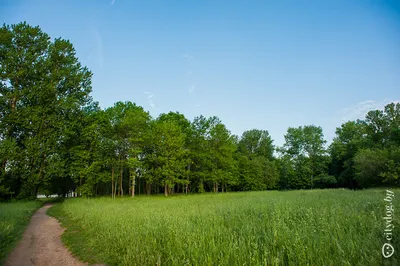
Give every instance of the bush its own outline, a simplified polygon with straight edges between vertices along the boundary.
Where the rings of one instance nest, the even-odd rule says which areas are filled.
[[[314,187],[317,188],[334,188],[336,187],[338,182],[337,181],[335,177],[330,175],[319,175],[321,176],[317,176],[314,180]]]

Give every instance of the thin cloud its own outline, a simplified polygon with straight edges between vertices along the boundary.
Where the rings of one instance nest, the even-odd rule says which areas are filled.
[[[192,56],[193,55],[188,54],[184,54],[181,56],[189,61],[192,61],[196,59]]]
[[[115,0],[112,0],[111,3],[112,6],[115,2]]]
[[[152,99],[152,98],[156,95],[150,92],[146,91],[146,92],[143,93],[145,94],[149,94],[147,98],[148,98],[149,104],[151,108],[155,108],[155,105]]]
[[[353,121],[359,119],[364,119],[366,114],[370,111],[373,110],[383,110],[386,105],[393,102],[398,104],[399,100],[386,100],[378,101],[372,100],[368,100],[356,104],[350,107],[342,109],[341,112],[341,122]]]
[[[189,90],[190,93],[194,92],[195,88],[194,84],[192,87],[191,85],[191,88]]]

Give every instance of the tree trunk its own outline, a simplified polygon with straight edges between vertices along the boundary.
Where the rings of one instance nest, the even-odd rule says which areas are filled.
[[[114,199],[116,197],[117,193],[117,187],[118,179],[116,176],[114,186]]]
[[[313,175],[311,175],[311,189],[313,189]]]
[[[121,165],[120,176],[120,196],[123,197],[123,183],[122,185],[123,179],[123,169]]]
[[[131,195],[132,192],[131,187],[132,189],[131,184],[131,169],[128,169],[128,195]]]
[[[111,181],[112,185],[112,192],[111,190],[112,194],[112,198],[115,198],[114,191],[114,167],[112,167],[112,183]]]
[[[79,196],[83,195],[81,193],[82,182],[82,178],[80,175],[80,189]]]
[[[132,174],[132,199],[135,195],[135,174]]]
[[[168,186],[169,185],[165,184],[164,189],[164,195],[167,196],[168,196]]]
[[[151,190],[152,188],[150,183],[146,182],[146,191],[147,195],[150,195],[151,194]]]
[[[222,183],[222,194],[224,191],[224,183]]]
[[[17,96],[14,95],[11,101],[11,111],[14,112],[16,105],[17,100]]]
[[[2,163],[2,173],[5,174],[6,174],[6,168],[7,160],[4,160]]]
[[[138,192],[139,196],[141,192],[140,189],[141,185],[140,180],[140,174],[138,177]]]

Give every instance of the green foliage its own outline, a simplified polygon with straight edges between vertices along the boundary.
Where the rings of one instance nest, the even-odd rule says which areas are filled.
[[[236,146],[232,138],[230,132],[226,128],[220,121],[215,118],[211,118],[216,120],[210,130],[209,143],[210,147],[210,151],[209,156],[211,163],[211,172],[210,176],[208,180],[214,182],[214,191],[217,192],[218,190],[218,184],[222,184],[222,192],[227,185],[232,185],[236,183],[236,177],[233,175],[235,166],[235,162],[233,156],[236,149]]]
[[[241,182],[238,187],[242,190],[260,190],[273,189],[277,188],[279,177],[279,173],[275,161],[269,161],[267,158],[259,156],[252,159],[249,159],[246,155],[241,155],[239,159],[240,178]]]
[[[282,154],[283,164],[285,169],[282,174],[286,173],[289,176],[281,176],[285,181],[285,188],[297,189],[302,188],[302,189],[314,187],[314,178],[319,175],[327,172],[328,164],[330,159],[327,155],[327,152],[324,146],[326,142],[323,138],[322,127],[312,126],[307,126],[295,128],[289,128],[285,137],[285,145],[279,150]]]
[[[367,113],[365,120],[349,121],[336,130],[336,136],[330,147],[332,162],[329,172],[336,176],[340,185],[352,188],[378,186],[398,186],[399,168],[399,164],[400,160],[398,151],[400,146],[400,104],[391,103],[385,106],[384,110],[374,110]]]
[[[364,124],[366,125],[367,137],[373,147],[380,148],[394,146],[392,145],[399,146],[400,144],[400,103],[392,103],[385,106],[383,110],[376,110],[368,112],[365,119]]]
[[[273,157],[274,147],[272,143],[273,142],[267,130],[261,130],[253,129],[244,132],[238,144],[238,150],[242,153],[248,156],[260,156],[265,158],[272,161]]]
[[[356,178],[357,182],[363,187],[369,187],[376,186],[382,183],[382,179],[379,173],[384,172],[387,155],[387,151],[383,150],[375,149],[363,149],[357,153],[354,159],[355,160]]]
[[[104,198],[94,199],[71,199],[50,209],[50,213],[60,219],[67,230],[62,239],[73,252],[81,258],[92,263],[104,263],[110,265],[308,265],[382,265],[381,249],[384,240],[382,236],[383,224],[382,217],[385,207],[384,190],[373,190],[353,191],[338,189],[336,190],[323,190],[279,192],[275,191],[261,192],[226,193],[168,197],[137,197],[134,201],[128,198],[113,200]],[[393,236],[400,235],[400,219],[393,219],[394,227]],[[399,258],[395,253],[391,259],[392,265],[397,265]],[[393,209],[400,209],[399,200],[395,199]],[[399,239],[394,239],[393,246],[399,246]],[[398,195],[400,190],[395,189],[393,194]]]
[[[40,192],[64,196],[72,192],[80,196],[112,195],[112,197],[138,193],[163,193],[213,192],[277,189],[311,189],[317,187],[347,187],[352,189],[373,186],[399,186],[400,103],[390,103],[382,110],[369,111],[364,120],[348,121],[336,130],[336,137],[327,150],[322,128],[313,125],[288,128],[283,147],[275,148],[272,139],[267,130],[252,129],[244,132],[240,138],[232,134],[218,117],[197,116],[191,122],[182,114],[175,112],[163,113],[155,120],[141,107],[132,102],[118,102],[104,110],[90,97],[92,73],[78,62],[73,45],[68,40],[52,39],[38,27],[32,27],[25,23],[0,27],[0,199],[21,198],[34,198]],[[279,158],[275,157],[274,151],[279,152]]]
[[[49,36],[38,27],[32,27],[23,22],[12,26],[3,26],[0,31],[0,94],[2,95],[0,103],[0,136],[1,142],[6,142],[8,146],[14,143],[9,153],[3,154],[0,159],[2,168],[0,182],[6,184],[20,197],[28,197],[35,196],[40,186],[46,183],[51,177],[47,170],[53,158],[58,156],[58,150],[63,140],[62,135],[68,131],[75,115],[80,112],[80,107],[88,104],[91,100],[89,94],[91,90],[91,73],[87,68],[82,67],[75,55],[75,50],[70,42],[62,39],[51,41]]]
[[[380,173],[380,175],[383,179],[383,183],[398,186],[400,185],[400,147],[393,147],[389,149],[388,153],[388,157],[386,163],[386,168],[384,172]]]
[[[394,147],[390,149],[366,149],[362,150],[355,156],[355,160],[356,178],[359,184],[363,187],[370,187],[384,185],[388,186],[391,185],[399,185],[400,163],[400,147]]]
[[[237,155],[239,168],[240,179],[241,181],[238,187],[239,190],[263,190],[276,188],[277,183],[279,179],[279,175],[277,167],[274,161],[273,153],[274,149],[271,138],[267,130],[261,130],[254,129],[244,132],[238,143]]]
[[[376,110],[368,112],[365,121],[362,121],[364,131],[361,148],[355,153],[348,154],[349,159],[354,161],[354,165],[348,164],[348,167],[354,167],[354,175],[356,180],[361,187],[382,186],[399,186],[400,164],[400,104],[391,103],[385,106],[384,110]]]
[[[186,168],[188,164],[187,156],[188,152],[185,146],[185,136],[180,127],[175,121],[159,119],[152,124],[151,135],[151,142],[153,153],[150,154],[148,160],[150,160],[152,165],[156,166],[152,172],[157,180],[165,187],[165,195],[171,194],[171,189],[177,184],[185,184],[189,182],[187,178],[188,174]]]
[[[190,173],[190,180],[192,184],[192,188],[193,192],[197,192],[201,193],[205,191],[204,188],[204,182],[210,174],[211,170],[211,161],[209,156],[210,144],[207,140],[209,136],[210,126],[210,119],[208,119],[203,116],[195,117],[191,125],[191,134],[189,137],[189,148],[190,156],[191,160],[189,165]]]
[[[108,166],[111,166],[111,173],[115,170],[119,170],[119,188],[118,193],[122,196],[124,193],[124,177],[125,169],[128,168],[134,180],[137,178],[135,174],[141,167],[143,162],[142,160],[145,147],[149,137],[150,115],[142,109],[143,108],[131,102],[117,102],[114,106],[109,108],[105,111],[110,124],[110,130],[108,136],[108,157],[106,157]],[[117,192],[117,182],[112,184],[112,193],[114,197]],[[132,188],[134,185],[133,181]]]
[[[332,163],[330,167],[330,172],[339,180],[339,185],[352,188],[356,188],[358,185],[355,178],[354,158],[358,151],[363,148],[368,146],[365,136],[366,132],[365,124],[361,121],[351,121],[344,123],[341,127],[336,129],[336,136],[329,148],[332,160]]]
[[[333,188],[337,186],[337,181],[335,177],[334,176],[321,174],[314,179],[314,187],[319,188]]]

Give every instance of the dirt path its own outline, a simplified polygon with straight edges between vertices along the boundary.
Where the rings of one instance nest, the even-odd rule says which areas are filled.
[[[70,252],[65,248],[61,241],[61,236],[64,230],[56,219],[47,215],[45,211],[53,205],[46,205],[38,210],[33,216],[29,224],[24,233],[21,241],[7,259],[4,266],[32,266],[30,265],[40,266],[44,265],[48,266],[52,265],[57,266],[76,266],[87,265],[72,256]]]

